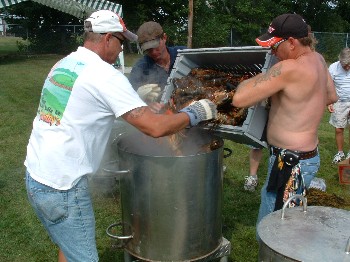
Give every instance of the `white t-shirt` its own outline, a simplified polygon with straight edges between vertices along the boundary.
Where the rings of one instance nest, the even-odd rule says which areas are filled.
[[[341,65],[339,61],[338,61],[334,63],[332,63],[329,67],[329,71],[334,82],[336,89],[337,94],[340,102],[350,102],[350,71],[346,71]]]
[[[27,148],[27,155],[24,163],[33,179],[41,183],[56,189],[65,190],[69,189],[75,185],[83,175],[95,173],[98,169],[115,119],[129,111],[146,105],[139,97],[125,76],[109,64],[105,62],[95,53],[83,47],[79,47],[77,51],[72,53],[58,62],[51,70],[44,84],[36,117],[33,122],[33,128]]]

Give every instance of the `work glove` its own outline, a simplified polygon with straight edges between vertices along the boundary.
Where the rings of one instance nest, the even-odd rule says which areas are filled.
[[[159,84],[145,84],[147,85],[140,86],[137,90],[137,92],[141,99],[146,102],[149,103],[158,101],[158,99],[161,93],[161,88],[157,85]]]
[[[190,119],[190,125],[192,126],[196,126],[199,122],[216,118],[217,117],[217,113],[216,104],[211,101],[208,99],[203,99],[201,100],[192,102],[190,105],[180,110],[179,112],[182,112],[187,113]]]

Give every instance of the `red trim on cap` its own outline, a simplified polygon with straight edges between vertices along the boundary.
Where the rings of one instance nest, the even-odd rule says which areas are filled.
[[[261,40],[258,38],[255,39],[258,44],[263,47],[270,47],[282,40],[283,38],[276,37],[272,37],[272,38],[265,40]]]
[[[120,24],[121,24],[123,28],[123,32],[125,32],[127,30],[125,24],[122,19],[117,13],[116,15],[118,16]]]

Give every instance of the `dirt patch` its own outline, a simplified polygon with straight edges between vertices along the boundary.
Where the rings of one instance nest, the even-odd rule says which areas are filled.
[[[306,198],[307,196],[307,202],[308,206],[327,206],[331,207],[345,209],[343,208],[348,208],[350,207],[350,203],[343,198],[333,193],[328,193],[318,189],[312,188],[310,188],[307,193]]]

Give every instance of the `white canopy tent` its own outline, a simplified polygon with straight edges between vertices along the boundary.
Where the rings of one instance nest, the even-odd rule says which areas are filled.
[[[122,17],[122,6],[116,3],[111,2],[106,0],[0,0],[0,9],[6,7],[23,2],[27,1],[31,1],[36,2],[41,4],[58,10],[69,14],[81,19],[85,19],[89,14],[95,11],[105,9],[110,10],[116,13]],[[122,51],[119,56],[120,63],[121,64],[123,74],[125,69],[124,64],[124,57]]]
[[[44,5],[61,11],[72,15],[78,18],[83,19],[89,14],[94,11],[98,10],[107,9],[119,14],[122,17],[122,6],[116,3],[111,2],[106,0],[0,0],[0,8],[6,7],[11,5],[16,4],[27,1],[31,1],[39,3]]]
[[[11,5],[26,1],[29,1],[27,0],[0,0],[0,8],[6,7]]]

